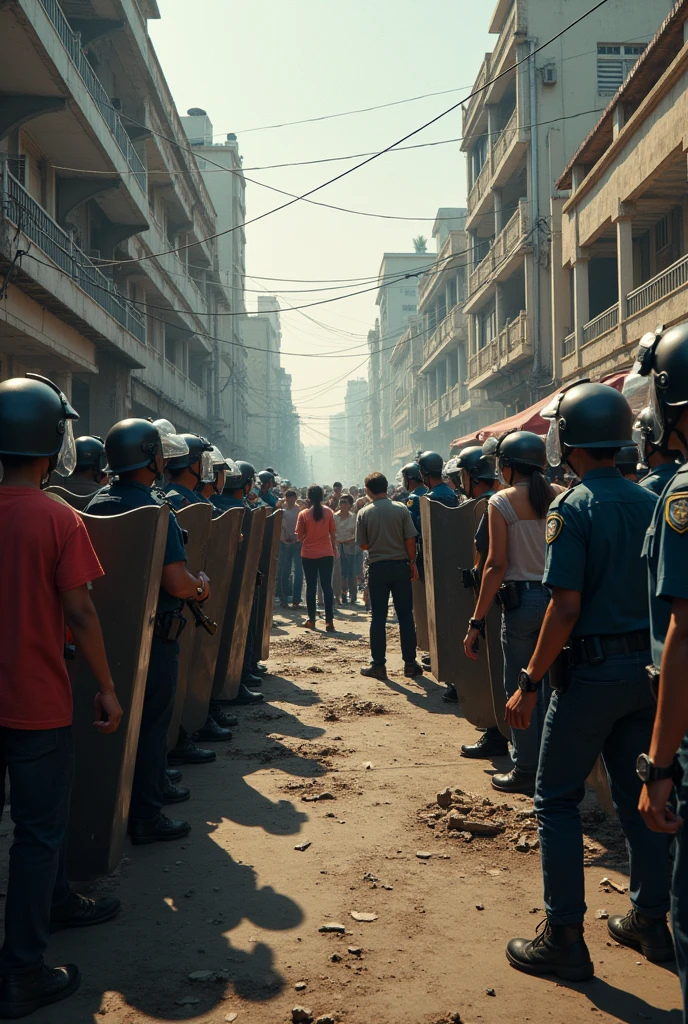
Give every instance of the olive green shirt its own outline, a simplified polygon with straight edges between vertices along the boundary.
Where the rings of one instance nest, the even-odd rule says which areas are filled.
[[[358,512],[356,520],[356,542],[358,546],[367,545],[370,565],[376,562],[408,559],[405,541],[418,535],[407,506],[384,497],[365,506]]]

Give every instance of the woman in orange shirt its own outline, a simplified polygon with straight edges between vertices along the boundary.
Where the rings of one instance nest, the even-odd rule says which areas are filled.
[[[304,624],[304,628],[315,629],[317,581],[319,576],[324,598],[326,626],[326,631],[334,631],[334,599],[332,583],[334,560],[338,554],[336,540],[336,523],[332,509],[322,504],[324,496],[321,486],[313,485],[308,490],[309,508],[301,511],[298,516],[296,527],[296,536],[302,544],[301,552],[303,571],[306,582],[306,601],[308,618]]]

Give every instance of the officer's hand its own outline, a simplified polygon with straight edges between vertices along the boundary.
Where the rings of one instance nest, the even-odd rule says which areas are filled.
[[[648,828],[656,832],[676,834],[682,826],[682,821],[667,806],[670,798],[673,786],[672,778],[648,783],[643,786],[639,803],[639,810]]]
[[[117,729],[123,716],[123,712],[114,690],[106,694],[99,692],[95,698],[94,705],[96,718],[93,724],[98,731],[104,734],[114,733]]]
[[[463,643],[465,655],[472,660],[477,660],[478,656],[479,630],[476,628],[470,627],[467,633]]]
[[[507,701],[505,718],[507,723],[514,729],[524,730],[529,727],[533,711],[537,702],[537,692],[526,693],[519,690]]]
[[[207,600],[210,595],[209,577],[201,570],[198,575],[199,583],[203,583],[204,591],[198,598],[198,602],[201,603]]]

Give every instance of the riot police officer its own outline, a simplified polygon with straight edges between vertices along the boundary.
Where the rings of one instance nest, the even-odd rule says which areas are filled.
[[[185,599],[205,600],[209,594],[209,580],[202,571],[195,576],[187,570],[182,531],[172,513],[169,522],[161,587],[158,601],[141,722],[130,808],[129,832],[133,844],[137,845],[184,838],[190,831],[190,824],[184,820],[168,818],[162,811],[164,804],[180,802],[189,798],[190,790],[173,785],[166,775],[166,739],[173,711],[177,683],[180,634],[186,623],[182,610]],[[151,493],[155,480],[162,475],[165,457],[179,457],[185,446],[182,439],[173,435],[162,436],[154,424],[144,419],[130,418],[115,424],[106,436],[105,445],[110,472],[117,477],[109,487],[95,495],[85,511],[92,515],[110,516],[143,507],[160,505],[162,500]]]
[[[672,925],[684,1007],[684,1021],[688,1020],[688,755],[688,707],[685,668],[688,658],[688,466],[682,465],[668,479],[657,505],[643,551],[649,568],[653,675],[658,683],[658,704],[653,734],[649,747],[644,747],[636,767],[643,784],[639,807],[645,821],[652,831],[676,835],[676,852],[672,885]],[[653,445],[666,452],[677,451],[684,459],[688,457],[688,322],[665,331],[660,330],[642,339],[637,370],[641,376],[649,377],[651,402],[644,420]],[[669,807],[674,779],[679,796],[676,815]]]
[[[276,479],[274,471],[270,469],[259,471],[256,478],[259,484],[259,490],[258,495],[261,500],[272,509],[276,508],[278,499],[273,492],[276,483]]]
[[[439,453],[428,451],[419,456],[418,463],[425,486],[429,488],[427,496],[431,499],[439,502],[451,508],[459,507],[459,500],[455,492],[443,480],[444,461]]]
[[[207,502],[202,493],[204,487],[214,481],[215,475],[213,464],[213,446],[206,438],[190,433],[181,435],[189,450],[183,455],[172,458],[165,465],[171,482],[164,488],[164,492],[171,506],[177,511],[190,505]]]
[[[420,538],[421,526],[420,497],[428,494],[428,489],[424,483],[420,467],[417,462],[404,465],[401,472],[404,488],[410,493],[406,503],[414,525]]]
[[[228,459],[224,475],[224,485],[221,492],[210,496],[211,503],[222,512],[235,508],[246,508],[244,498],[252,486],[255,474],[254,467],[245,462],[236,462]]]
[[[634,424],[634,438],[638,444],[639,454],[639,464],[645,474],[640,481],[641,485],[652,491],[659,496],[676,473],[683,458],[678,450],[674,447],[670,449],[666,440],[660,444],[655,436],[656,426],[655,415],[649,406],[641,410]]]
[[[531,973],[554,974],[569,980],[589,979],[595,971],[583,936],[585,906],[582,831],[578,807],[584,795],[585,780],[603,753],[614,801],[629,845],[631,912],[608,919],[610,935],[618,942],[640,949],[651,960],[669,960],[674,954],[665,915],[669,907],[667,841],[646,829],[637,809],[641,786],[634,767],[637,756],[649,746],[655,709],[644,669],[650,659],[649,613],[646,581],[636,566],[656,500],[654,494],[624,479],[613,464],[617,451],[630,443],[633,418],[627,399],[608,385],[580,382],[560,392],[542,414],[551,421],[546,448],[550,464],[568,463],[582,482],[553,499],[546,521],[547,554],[544,581],[552,596],[533,656],[518,677],[519,690],[507,703],[507,720],[515,730],[529,725],[542,679],[568,643],[566,666],[557,666],[551,679],[554,690],[545,722],[535,796],[538,819],[547,918],[534,940],[512,939],[506,953],[511,965]]]
[[[68,478],[59,478],[60,485],[75,495],[87,496],[94,494],[107,480],[105,469],[107,460],[103,440],[97,436],[83,435],[75,440],[76,452],[76,465],[73,473]]]
[[[621,474],[625,478],[633,482],[638,482],[638,468],[639,454],[636,444],[623,447],[617,454],[615,460],[615,465]]]
[[[221,515],[223,511],[213,500],[223,494],[227,475],[234,476],[240,475],[238,468],[231,458],[226,460],[217,446],[213,446],[211,457],[213,469],[213,480],[205,484],[201,492],[202,496],[213,504],[213,518]]]

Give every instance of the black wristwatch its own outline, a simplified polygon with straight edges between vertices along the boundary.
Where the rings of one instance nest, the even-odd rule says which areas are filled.
[[[636,773],[643,783],[653,782],[672,778],[673,774],[673,764],[665,767],[659,767],[654,765],[652,760],[649,755],[642,753],[638,757],[636,763]]]
[[[482,618],[483,619],[469,618],[469,628],[473,629],[482,630],[486,619]]]
[[[518,678],[518,687],[521,692],[530,693],[538,691],[541,684],[541,680],[533,681],[526,669],[521,669]]]

